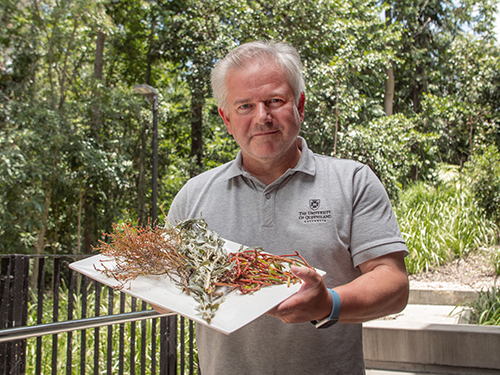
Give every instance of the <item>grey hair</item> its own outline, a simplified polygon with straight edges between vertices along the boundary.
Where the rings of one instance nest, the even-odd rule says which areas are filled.
[[[226,77],[231,70],[237,70],[243,68],[248,62],[257,60],[261,63],[272,61],[278,64],[286,75],[294,93],[295,104],[298,105],[302,94],[305,93],[305,85],[302,73],[302,65],[300,57],[296,49],[291,45],[281,42],[256,41],[241,45],[232,50],[221,60],[216,65],[211,74],[211,82],[213,95],[217,102],[218,107],[227,109],[227,98]]]

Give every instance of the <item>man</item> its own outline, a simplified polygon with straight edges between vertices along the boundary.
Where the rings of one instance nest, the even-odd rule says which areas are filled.
[[[224,335],[205,326],[197,325],[197,342],[202,375],[240,374],[364,374],[361,332],[362,322],[400,311],[406,306],[408,295],[408,281],[404,261],[407,251],[386,193],[379,181],[368,167],[353,161],[336,159],[315,154],[307,148],[305,140],[298,136],[304,116],[305,92],[300,59],[294,48],[286,44],[254,42],[236,48],[217,64],[212,74],[212,86],[222,119],[241,150],[235,160],[191,179],[180,191],[174,200],[168,216],[171,223],[188,218],[204,217],[210,229],[215,231],[223,238],[250,246],[259,246],[271,253],[286,254],[297,250],[312,266],[327,272],[324,279],[311,269],[294,267],[292,272],[304,282],[300,291],[258,319],[230,335]]]

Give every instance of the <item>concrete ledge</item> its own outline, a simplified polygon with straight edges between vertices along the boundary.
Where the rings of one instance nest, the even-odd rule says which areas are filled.
[[[499,354],[500,342],[500,327],[467,325],[461,324],[433,324],[425,323],[424,318],[422,322],[414,322],[399,324],[389,320],[381,320],[365,323],[363,329],[363,343],[367,368],[381,368],[389,370],[409,370],[424,369],[443,374],[487,373],[500,373],[500,358]],[[459,368],[461,372],[457,372]]]
[[[417,375],[421,374],[434,375],[480,375],[499,374],[499,370],[491,370],[480,368],[462,368],[454,366],[441,366],[417,364],[407,364],[396,362],[395,363],[391,362],[373,361],[367,360],[365,362],[367,370],[367,374],[396,375]]]
[[[449,305],[456,306],[468,302],[474,301],[478,297],[478,293],[474,291],[441,290],[431,289],[411,289],[409,297],[409,304],[436,305]]]
[[[484,326],[460,324],[467,320],[467,309],[455,308],[477,298],[478,293],[474,291],[464,291],[437,289],[411,289],[409,303],[403,312],[363,324],[363,342],[366,368],[394,371],[407,371],[437,374],[500,374],[500,326]]]

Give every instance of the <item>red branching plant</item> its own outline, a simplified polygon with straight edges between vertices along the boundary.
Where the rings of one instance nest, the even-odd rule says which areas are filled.
[[[100,241],[100,246],[95,249],[105,255],[113,258],[116,264],[113,269],[108,269],[103,261],[104,273],[109,277],[113,277],[120,282],[120,288],[124,287],[127,283],[141,276],[160,275],[165,275],[185,286],[189,282],[190,274],[186,267],[187,262],[185,256],[178,250],[182,245],[178,232],[174,228],[162,227],[140,227],[127,223],[123,225],[113,225],[114,232],[106,235],[111,242]]]
[[[223,284],[219,283],[218,285],[224,285],[236,288],[243,294],[259,291],[260,287],[281,284],[294,284],[301,281],[290,272],[290,265],[306,266],[310,267],[306,261],[296,252],[295,254],[278,256],[263,252],[262,248],[254,248],[234,253],[229,253],[229,260],[235,264],[232,274],[227,278],[231,280],[229,284]],[[291,258],[298,257],[299,259]]]

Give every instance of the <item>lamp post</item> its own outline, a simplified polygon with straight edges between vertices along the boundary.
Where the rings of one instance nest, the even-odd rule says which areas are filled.
[[[158,169],[158,93],[156,89],[146,84],[141,84],[133,87],[133,90],[149,99],[152,103],[153,115],[153,135],[152,146],[153,150],[152,159],[152,224],[153,226],[157,224],[158,213],[157,210],[157,191]]]

